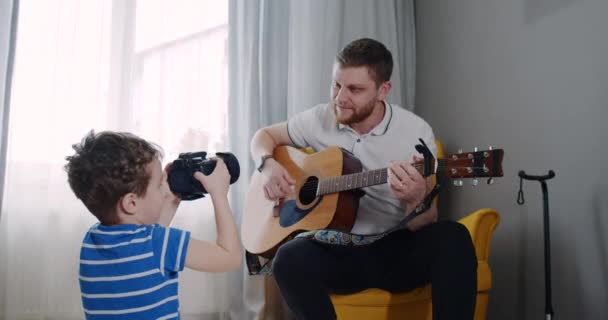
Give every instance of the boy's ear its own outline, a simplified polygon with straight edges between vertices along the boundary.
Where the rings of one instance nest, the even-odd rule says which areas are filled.
[[[137,209],[138,202],[138,198],[136,194],[134,193],[128,193],[122,197],[118,203],[120,211],[128,215],[132,215],[136,213]]]

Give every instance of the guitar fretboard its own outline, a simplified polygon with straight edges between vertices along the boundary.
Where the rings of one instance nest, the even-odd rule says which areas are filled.
[[[339,192],[386,183],[388,175],[387,168],[383,168],[381,169],[371,170],[369,171],[334,177],[326,178],[319,181],[319,185],[317,195],[321,195]]]
[[[388,172],[389,168],[381,168],[383,169],[378,169],[339,176],[326,178],[319,180],[317,192],[317,196],[334,193],[360,188],[386,183],[388,178]],[[431,163],[433,174],[437,170],[441,169],[445,164],[443,159],[437,159],[438,163],[438,167],[434,169],[435,161],[434,159]],[[422,174],[423,166],[421,163],[416,163],[412,165]]]

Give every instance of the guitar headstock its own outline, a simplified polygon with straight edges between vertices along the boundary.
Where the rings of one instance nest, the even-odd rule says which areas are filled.
[[[487,183],[491,183],[491,177],[503,177],[502,163],[504,152],[502,149],[490,149],[486,150],[469,152],[460,152],[439,160],[437,171],[438,174],[448,178],[472,178],[485,177],[490,178]],[[454,183],[457,185],[462,185],[462,183]]]

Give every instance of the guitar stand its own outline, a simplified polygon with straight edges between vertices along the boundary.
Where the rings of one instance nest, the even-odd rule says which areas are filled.
[[[539,176],[527,175],[523,170],[518,173],[520,180],[520,189],[518,193],[517,203],[522,206],[525,202],[523,194],[523,180],[539,181],[541,185],[543,196],[544,220],[544,255],[545,277],[545,320],[551,320],[554,314],[551,297],[551,277],[550,254],[550,236],[549,219],[548,198],[548,194],[546,181],[555,177],[555,174],[553,170],[549,170],[548,175]]]

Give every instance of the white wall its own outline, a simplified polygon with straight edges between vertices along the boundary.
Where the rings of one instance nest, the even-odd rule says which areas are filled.
[[[532,174],[543,174],[552,168],[558,176],[548,182],[551,220],[553,283],[553,304],[557,319],[608,319],[608,202],[606,194],[608,187],[608,0],[464,0],[456,1],[426,0],[417,2],[417,86],[416,111],[429,122],[446,145],[448,152],[491,145],[505,148],[504,177],[493,186],[450,188],[444,192],[440,208],[445,217],[458,218],[479,207],[495,207],[500,211],[502,220],[497,229],[492,245],[490,262],[493,272],[493,286],[488,319],[540,319],[544,313],[542,202],[539,182],[524,182],[526,205],[520,206],[515,202],[519,184],[517,172],[522,169]]]

